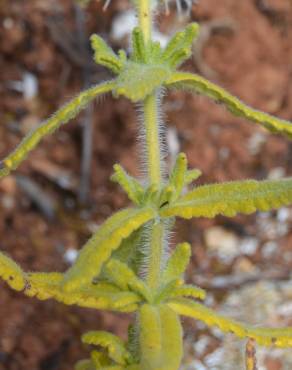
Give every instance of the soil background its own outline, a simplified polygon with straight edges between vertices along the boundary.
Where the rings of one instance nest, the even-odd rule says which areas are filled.
[[[0,182],[0,249],[14,258],[27,271],[63,271],[69,267],[72,256],[88,238],[96,226],[114,211],[127,205],[128,201],[120,189],[109,181],[113,164],[119,161],[131,174],[140,175],[141,159],[138,153],[136,110],[127,100],[108,97],[97,103],[89,110],[45,140],[14,173]],[[110,77],[106,70],[93,64],[88,38],[91,33],[101,33],[116,49],[126,45],[127,39],[115,40],[111,32],[114,17],[130,8],[124,0],[112,1],[106,12],[101,11],[103,4],[92,0],[84,10],[77,9],[72,0],[44,1],[1,0],[0,6],[0,153],[2,158],[11,151],[28,131],[87,86]],[[224,87],[252,106],[283,118],[292,120],[292,1],[285,0],[201,0],[191,8],[190,19],[201,23],[208,37],[200,39],[201,48],[194,48],[195,57],[185,64],[182,69],[198,72]],[[200,168],[203,173],[198,184],[248,178],[262,179],[292,175],[292,143],[284,138],[270,134],[253,124],[233,117],[223,108],[202,97],[195,97],[183,92],[172,92],[165,99],[165,118],[169,149],[169,161],[178,148],[187,153],[190,167]],[[87,356],[90,349],[80,344],[80,336],[87,330],[106,329],[124,337],[129,320],[128,316],[64,306],[53,301],[39,301],[27,298],[8,289],[5,284],[1,282],[0,305],[0,370],[72,370],[76,361]],[[193,255],[187,276],[189,280],[208,288],[213,295],[216,307],[234,286],[227,285],[218,291],[212,282],[217,276],[231,276],[240,270],[248,274],[256,268],[258,278],[288,280],[292,265],[291,250],[292,241],[291,222],[285,218],[286,230],[275,237],[264,233],[258,225],[257,215],[247,217],[239,216],[233,219],[219,217],[212,221],[202,219],[186,222],[179,221],[173,243],[186,240],[192,243]],[[258,241],[257,249],[252,253],[243,253],[224,261],[208,243],[207,230],[214,227],[240,240],[248,237]],[[86,180],[80,169],[86,170],[80,159],[90,140],[84,138],[83,126],[91,122],[93,143],[89,193],[86,193]],[[160,15],[156,25],[164,34],[170,34],[186,21],[177,19],[174,4],[171,4],[171,15]],[[266,370],[285,369],[283,362],[266,361]],[[275,241],[277,248],[272,254],[263,253],[264,247],[270,241]],[[277,212],[271,212],[268,219],[278,223],[284,222]],[[201,356],[201,360],[220,343],[216,339]],[[186,324],[186,338],[191,329],[196,340],[196,324]],[[83,182],[85,186],[80,197],[80,187]]]

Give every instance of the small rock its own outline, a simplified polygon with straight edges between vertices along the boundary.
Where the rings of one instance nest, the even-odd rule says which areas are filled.
[[[78,250],[77,250],[74,248],[69,248],[69,250],[68,248],[64,254],[64,258],[65,262],[67,262],[69,264],[73,264],[77,258],[78,254]]]
[[[230,262],[238,255],[239,251],[239,238],[233,233],[224,229],[224,228],[217,226],[210,228],[206,230],[204,234],[205,242],[207,247],[211,252],[216,254],[221,259],[226,262]]]

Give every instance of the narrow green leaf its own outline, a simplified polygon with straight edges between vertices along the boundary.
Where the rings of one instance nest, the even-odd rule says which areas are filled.
[[[156,204],[160,194],[159,193],[159,189],[158,185],[154,183],[155,184],[151,184],[144,192],[141,202],[144,205],[148,205],[153,203]]]
[[[112,258],[118,259],[120,261],[127,264],[137,275],[138,269],[138,265],[139,257],[141,254],[140,246],[143,226],[142,227],[135,231],[128,237],[124,239],[118,249],[116,250],[112,253]]]
[[[21,162],[25,160],[27,155],[36,147],[42,138],[49,134],[51,134],[63,124],[64,124],[71,120],[95,98],[99,95],[111,91],[115,86],[115,81],[110,81],[95,86],[85,91],[80,94],[70,102],[56,112],[54,115],[39,126],[31,131],[21,142],[18,147],[1,162],[0,163],[0,178],[7,175],[18,167]]]
[[[167,63],[173,68],[179,65],[191,55],[192,44],[194,40],[198,36],[199,30],[199,25],[196,23],[191,23],[182,31],[177,32],[172,38],[169,42],[162,54],[161,60]]]
[[[175,187],[172,185],[166,185],[162,190],[159,196],[159,198],[158,203],[160,208],[164,207],[166,205],[171,202],[173,198],[175,198],[177,192]]]
[[[126,209],[118,212],[108,219],[88,241],[81,250],[75,263],[66,273],[64,278],[63,285],[64,290],[68,292],[74,290],[76,287],[91,283],[94,277],[98,276],[104,263],[109,259],[113,251],[119,247],[123,239],[125,239],[141,226],[155,217],[155,211],[149,207],[138,209]]]
[[[178,286],[173,289],[170,293],[169,296],[172,297],[191,297],[203,300],[204,299],[206,298],[206,291],[200,288],[193,285],[189,285],[185,284],[184,285]]]
[[[263,126],[272,132],[282,134],[292,138],[292,123],[257,110],[248,106],[222,88],[214,84],[198,75],[188,73],[178,72],[175,73],[165,82],[166,86],[173,87],[186,88],[196,92],[197,93],[207,96],[217,102],[224,104],[230,112],[237,116],[242,117],[259,124]]]
[[[19,267],[17,263],[13,261],[13,260],[1,252],[0,253],[0,277],[13,289],[17,291],[20,291],[24,289],[26,284],[25,277],[25,275],[21,268]]]
[[[176,189],[175,193],[173,195],[173,200],[177,200],[176,199],[181,193],[185,184],[185,179],[187,171],[187,158],[185,154],[186,153],[180,153],[177,157],[176,161],[171,173],[169,183],[171,185]]]
[[[84,359],[86,360],[81,360],[77,362],[77,363],[74,367],[75,370],[96,370],[101,368],[96,368],[95,364],[91,361],[93,360]]]
[[[136,304],[141,301],[141,297],[131,292],[121,292],[119,288],[109,283],[101,282],[94,285],[80,286],[69,292],[64,291],[62,288],[63,274],[59,273],[29,273],[26,277],[26,287],[24,293],[28,296],[37,298],[41,300],[46,300],[51,298],[68,305],[77,305],[81,307],[127,312],[131,312],[136,310],[137,306]]]
[[[147,59],[146,47],[143,35],[143,33],[140,27],[135,27],[132,32],[132,53],[131,57],[134,62],[142,63],[146,63]]]
[[[170,301],[167,305],[180,315],[185,315],[204,322],[209,326],[217,326],[224,332],[231,332],[240,338],[252,338],[260,345],[266,346],[287,347],[292,347],[292,327],[284,328],[253,327],[236,321],[219,314],[203,305],[185,298],[178,298]]]
[[[272,209],[287,205],[292,204],[292,179],[289,178],[281,180],[268,180],[259,182],[254,180],[238,181],[200,186],[178,199],[178,201],[161,209],[160,214],[164,217],[180,216],[184,218],[201,217],[213,218],[219,214],[230,217],[234,217],[237,213],[250,214],[256,211],[268,211]]]
[[[100,346],[106,349],[110,358],[116,363],[121,365],[125,365],[131,358],[131,354],[127,350],[122,340],[118,337],[110,333],[103,331],[90,331],[82,336],[82,342],[88,344],[97,345],[95,346]]]
[[[171,309],[165,305],[154,306],[146,304],[140,308],[139,317],[140,331],[141,370],[176,370],[179,368],[182,356],[182,331],[179,319],[176,313]]]
[[[104,269],[105,276],[109,279],[109,281],[116,285],[122,290],[131,290],[139,294],[148,301],[152,298],[149,290],[143,280],[139,279],[137,276],[126,264],[112,258],[105,266]]]
[[[128,174],[123,168],[123,167],[118,164],[114,164],[114,173],[111,177],[111,180],[119,184],[127,194],[130,200],[131,200],[136,204],[138,205],[140,203],[144,190],[141,184],[133,177],[129,175]]]
[[[162,277],[162,282],[166,283],[173,280],[180,279],[184,273],[186,269],[190,259],[191,253],[191,246],[187,243],[182,243],[177,245],[175,249],[167,262],[166,268],[164,269]]]
[[[121,60],[107,44],[101,37],[96,34],[93,34],[90,38],[92,49],[93,47],[94,53],[94,59],[97,64],[102,65],[109,69],[113,71],[114,73],[119,74],[121,70],[123,67],[123,63]]]
[[[188,170],[186,173],[184,183],[185,181],[185,185],[188,185],[199,178],[202,174],[202,172],[198,169],[191,169],[193,170]]]

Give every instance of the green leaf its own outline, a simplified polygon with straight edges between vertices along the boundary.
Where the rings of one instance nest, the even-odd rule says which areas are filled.
[[[187,158],[185,154],[186,153],[180,153],[177,157],[176,161],[171,173],[169,183],[171,185],[176,189],[175,193],[173,195],[173,200],[176,200],[177,198],[181,193],[185,184],[185,179],[187,171]]]
[[[61,289],[61,283],[63,279],[63,274],[55,272],[45,273],[33,272],[35,273],[27,273],[26,276],[27,281],[26,288],[24,293],[30,297],[35,297],[41,300],[46,300],[50,298],[54,298],[57,300],[64,299],[65,301],[66,297],[63,293]]]
[[[189,285],[185,284],[183,285],[175,287],[171,292],[170,291],[169,297],[191,297],[203,300],[204,299],[206,298],[206,291],[200,288],[193,285]]]
[[[152,298],[149,290],[147,286],[144,281],[138,278],[137,276],[126,264],[112,258],[105,266],[104,269],[105,276],[109,279],[109,281],[116,285],[122,290],[131,290],[140,295],[148,301]]]
[[[170,70],[167,66],[161,65],[141,64],[132,62],[128,62],[126,66],[120,74],[117,79],[117,85],[115,91],[117,95],[121,95],[126,97],[134,102],[142,101],[149,95],[162,86],[164,82],[170,75]]]
[[[131,312],[136,310],[137,306],[136,304],[141,301],[141,297],[132,292],[123,292],[117,287],[109,283],[100,282],[94,285],[81,286],[69,292],[64,291],[62,288],[63,274],[59,273],[28,273],[26,279],[26,288],[24,292],[27,296],[35,297],[41,300],[44,300],[52,298],[67,305],[77,305],[81,307],[127,312]]]
[[[131,58],[134,62],[141,63],[146,63],[147,61],[147,54],[146,47],[143,35],[143,33],[140,27],[135,27],[132,32],[132,53]]]
[[[289,178],[281,180],[268,180],[259,182],[254,180],[238,181],[200,186],[178,199],[178,201],[161,209],[160,213],[162,217],[166,217],[179,216],[184,218],[201,217],[212,218],[219,214],[230,217],[234,217],[237,213],[250,214],[257,210],[262,211],[268,211],[274,208],[278,208],[292,203],[292,179]]]
[[[127,264],[136,274],[138,273],[139,263],[141,256],[140,244],[141,242],[143,226],[135,231],[128,237],[123,240],[119,248],[112,253],[112,258],[118,259],[120,261]]]
[[[105,348],[107,350],[109,358],[118,364],[125,365],[131,358],[131,354],[127,350],[122,340],[118,337],[110,333],[103,331],[90,331],[82,336],[82,342],[87,344],[91,344]]]
[[[185,181],[185,185],[188,185],[199,178],[202,174],[202,172],[198,169],[191,169],[193,170],[188,170],[186,173],[184,183]]]
[[[95,86],[81,93],[70,102],[60,109],[50,118],[29,133],[21,142],[18,147],[1,162],[0,163],[0,178],[8,175],[11,171],[16,169],[22,161],[24,161],[29,153],[31,151],[36,147],[42,138],[49,134],[51,134],[58,129],[61,125],[66,123],[72,119],[94,99],[99,95],[111,91],[115,86],[115,82],[109,81]]]
[[[133,177],[127,174],[127,173],[123,168],[123,167],[118,164],[114,164],[114,173],[111,177],[111,180],[119,184],[127,194],[130,200],[132,200],[136,205],[140,204],[141,198],[142,197],[144,193],[144,189],[140,183]]]
[[[97,64],[102,65],[111,70],[116,74],[119,74],[123,67],[123,62],[114,52],[101,37],[96,34],[93,34],[90,38],[92,49],[93,47],[94,53],[94,59]]]
[[[140,333],[141,370],[176,370],[179,368],[182,356],[182,331],[180,321],[176,313],[166,305],[162,304],[158,306],[144,304],[140,309],[139,313]]]
[[[96,368],[95,364],[91,361],[93,360],[84,359],[86,360],[81,360],[77,362],[77,363],[74,367],[75,370],[96,370],[100,368]]]
[[[177,67],[180,64],[185,60],[191,55],[192,45],[193,41],[198,35],[200,26],[196,23],[191,23],[182,31],[177,32],[172,38],[169,42],[162,54],[161,60],[169,65],[173,68]]]
[[[78,287],[86,284],[90,284],[95,276],[98,276],[104,263],[109,259],[114,250],[116,250],[120,245],[123,239],[125,239],[141,226],[156,216],[155,211],[149,207],[138,209],[126,209],[118,212],[108,219],[88,241],[81,250],[75,263],[65,274],[63,284],[63,289],[68,292],[73,290]]]
[[[185,315],[204,322],[209,326],[217,326],[224,332],[231,332],[240,338],[252,338],[260,345],[266,346],[287,347],[292,347],[292,327],[284,328],[253,327],[236,321],[219,314],[203,305],[185,298],[178,299],[174,299],[168,303],[168,306],[172,308],[176,312],[181,315]]]
[[[20,268],[16,262],[15,262],[10,258],[1,252],[0,253],[0,277],[13,289],[17,291],[20,291],[24,289],[26,284],[25,275],[21,268]]]
[[[180,243],[182,244],[178,244],[174,251],[167,262],[166,267],[163,272],[162,276],[162,280],[165,284],[173,280],[180,279],[184,273],[190,260],[191,252],[191,246],[187,243]]]
[[[288,121],[278,118],[250,107],[242,102],[237,98],[233,96],[222,88],[214,84],[200,76],[195,74],[176,72],[165,82],[166,86],[172,87],[187,88],[198,93],[209,97],[217,102],[224,104],[228,110],[236,116],[242,117],[259,124],[263,126],[272,132],[282,134],[292,138],[292,123]]]

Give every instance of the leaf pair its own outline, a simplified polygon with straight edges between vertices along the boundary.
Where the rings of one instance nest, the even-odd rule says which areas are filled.
[[[65,276],[60,273],[26,273],[12,260],[7,256],[0,252],[0,275],[9,285],[13,289],[19,291],[23,290],[25,295],[32,297],[36,297],[41,300],[44,300],[52,298],[63,303],[70,305],[75,304],[84,307],[100,309],[107,309],[130,312],[137,309],[137,303],[141,301],[141,297],[133,292],[123,291],[113,284],[101,282],[95,285],[89,284],[85,286],[79,286],[68,293],[62,289],[62,282]]]
[[[140,332],[139,336],[140,350],[140,366],[141,370],[177,370],[180,365],[183,351],[182,350],[182,330],[179,318],[177,314],[165,304],[155,305],[144,304],[139,311],[139,320]]]
[[[174,297],[191,297],[200,299],[204,299],[206,296],[206,292],[200,288],[193,285],[188,285],[184,284],[182,277],[189,263],[190,258],[191,254],[191,246],[187,243],[182,243],[177,245],[175,249],[169,258],[166,265],[161,277],[161,285],[159,290],[156,295],[155,300],[156,303],[166,302]]]
[[[181,194],[184,188],[199,177],[201,175],[201,171],[197,169],[189,170],[187,168],[187,159],[185,153],[180,153],[177,158],[174,166],[171,172],[168,183],[160,190],[157,185],[152,185],[145,189],[138,181],[138,180],[128,174],[123,168],[123,167],[117,164],[114,165],[114,173],[111,178],[111,180],[119,184],[126,193],[129,199],[134,203],[142,207],[147,205],[151,205],[158,209],[176,200]]]

